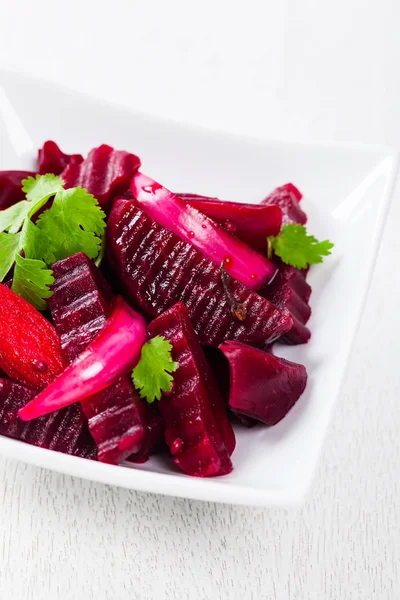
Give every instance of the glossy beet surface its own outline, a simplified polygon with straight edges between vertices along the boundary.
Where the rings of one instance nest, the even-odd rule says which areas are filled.
[[[220,347],[229,361],[230,367],[230,389],[229,406],[237,413],[260,421],[268,425],[274,425],[284,418],[300,397],[306,387],[307,379],[307,373],[304,366],[275,356],[270,353],[236,342],[226,341]]]
[[[22,180],[23,180],[30,176],[34,176],[37,174],[29,171],[0,171],[0,210],[3,210],[24,199],[26,195],[22,191]]]
[[[289,183],[275,189],[262,201],[262,204],[279,206],[281,208],[283,217],[282,222],[283,224],[292,223],[296,223],[305,224],[307,221],[307,216],[301,208],[299,202],[302,197],[301,193],[293,184]]]
[[[172,358],[179,363],[179,368],[174,374],[174,386],[172,392],[161,399],[159,404],[165,423],[165,437],[176,464],[189,475],[202,477],[227,474],[232,470],[232,464],[229,457],[234,447],[235,442],[232,428],[227,418],[223,401],[192,326],[186,308],[182,303],[178,303],[153,321],[149,327],[149,334],[165,336],[173,345]]]
[[[146,325],[144,320],[137,312],[132,309],[119,297],[114,304],[113,309],[107,322],[87,348],[66,368],[61,375],[19,412],[19,416],[25,420],[30,420],[46,414],[87,398],[103,390],[115,382],[122,375],[132,370],[140,359],[141,349],[146,339]]]
[[[131,187],[133,195],[141,209],[153,220],[174,233],[182,240],[190,244],[218,267],[223,263],[226,270],[231,276],[252,289],[257,289],[270,281],[276,272],[276,268],[266,257],[255,251],[191,205],[183,200],[161,185],[142,173],[137,172],[132,178]]]
[[[43,144],[42,148],[38,150],[38,168],[40,174],[52,173],[59,176],[65,168],[70,164],[80,164],[84,160],[82,155],[78,154],[70,155],[63,153],[56,143],[53,141],[47,141]]]
[[[279,337],[292,327],[292,319],[286,310],[281,311],[239,282],[228,277],[231,290],[237,301],[243,304],[247,310],[246,318],[241,322],[231,314],[231,306],[222,283],[220,270],[194,248],[180,239],[174,234],[153,221],[129,200],[118,200],[111,211],[107,229],[107,248],[111,266],[115,275],[133,303],[154,318],[180,300],[185,304],[194,327],[202,344],[216,347],[226,339],[237,339],[250,344],[264,345]]]
[[[178,194],[179,196],[198,210],[220,224],[229,232],[233,234],[251,247],[259,252],[265,253],[266,249],[266,236],[276,236],[280,231],[282,223],[282,212],[279,206],[269,205],[260,205],[221,201],[217,199],[193,194]]]
[[[34,390],[21,386],[10,380],[0,378],[0,434],[9,437],[20,440],[33,445],[82,457],[95,459],[97,454],[97,448],[88,431],[87,422],[78,404],[61,410],[27,423],[18,418],[18,411],[30,401],[35,394]]]
[[[6,286],[0,283],[0,368],[11,378],[23,385],[40,390],[47,386],[57,376],[63,371],[67,364],[65,357],[62,351],[59,337],[52,324],[48,321],[29,303]]]
[[[105,324],[110,313],[111,301],[111,293],[107,283],[95,265],[84,254],[80,253],[53,264],[55,280],[53,287],[54,294],[49,303],[56,328],[60,334],[63,348],[70,362],[78,356],[96,336]],[[97,444],[99,461],[117,464],[131,454],[142,450],[142,443],[147,435],[147,422],[144,404],[134,389],[129,376],[123,375],[117,382],[101,392],[85,400],[82,405],[85,414],[89,420],[89,430]],[[152,445],[148,441],[149,453]]]
[[[306,282],[304,273],[291,266],[280,262],[278,273],[271,284],[258,292],[265,297],[276,306],[281,309],[287,309],[291,314],[293,321],[293,326],[280,340],[290,344],[299,344],[308,342],[311,336],[311,331],[305,326],[311,315],[311,309],[308,302],[311,294],[311,286]]]
[[[115,150],[111,147],[104,144],[99,147],[92,149],[85,160],[79,164],[69,164],[62,173],[61,176],[65,182],[65,187],[68,188],[79,186],[86,189],[93,194],[103,208],[107,208],[113,196],[124,193],[128,187],[131,177],[140,166],[140,159],[136,155],[123,151]]]

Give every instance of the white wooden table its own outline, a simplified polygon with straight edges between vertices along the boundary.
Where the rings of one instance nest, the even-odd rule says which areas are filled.
[[[115,489],[48,472],[0,458],[0,599],[11,600],[133,600],[221,600],[397,600],[400,596],[400,340],[400,270],[400,190],[398,186],[387,226],[374,280],[316,482],[307,505],[299,511],[249,509],[180,500]],[[0,1],[0,66],[38,75],[147,111],[224,129],[270,137],[353,140],[400,145],[400,43],[398,35],[400,4],[394,0],[372,0],[369,7],[361,0],[337,0],[333,4],[316,0],[268,0],[188,2],[184,0],[155,1],[115,0],[111,3],[71,0],[67,3],[23,0]]]

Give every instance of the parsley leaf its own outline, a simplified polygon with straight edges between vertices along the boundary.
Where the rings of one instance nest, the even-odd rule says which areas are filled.
[[[132,378],[134,386],[139,392],[141,398],[145,398],[148,403],[153,403],[155,399],[160,400],[162,393],[171,391],[173,382],[173,378],[171,374],[178,369],[179,364],[173,361],[171,354],[172,346],[170,342],[162,336],[156,336],[148,342],[143,345],[140,360],[138,364],[132,372]]]
[[[45,310],[47,305],[45,299],[52,296],[52,291],[48,288],[54,281],[51,270],[47,269],[46,265],[43,261],[24,258],[17,254],[13,278],[12,289],[13,291],[24,298],[39,310]]]
[[[45,211],[38,219],[37,226],[50,240],[55,260],[60,260],[79,252],[83,252],[90,258],[96,258],[100,252],[101,244],[101,237],[105,229],[105,214],[101,209],[93,195],[81,188],[74,188],[57,192],[52,207]]]
[[[288,264],[300,269],[305,269],[308,265],[320,263],[324,260],[322,257],[330,255],[334,245],[329,240],[319,241],[312,235],[307,235],[307,231],[304,225],[290,223],[283,226],[281,232],[275,237],[268,238],[268,242],[275,254],[281,258],[284,263]]]

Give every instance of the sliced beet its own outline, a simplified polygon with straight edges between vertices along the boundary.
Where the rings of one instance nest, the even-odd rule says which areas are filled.
[[[282,212],[279,206],[255,204],[250,204],[222,201],[216,198],[212,198],[191,194],[178,194],[178,196],[221,225],[228,231],[236,236],[251,247],[259,252],[266,253],[266,238],[269,236],[276,236],[280,231],[282,223]]]
[[[234,434],[226,414],[225,406],[189,318],[187,310],[183,303],[178,303],[162,314],[149,325],[149,333],[154,336],[162,335],[172,343],[172,358],[179,363],[179,368],[174,374],[174,385],[171,393],[161,398],[159,406],[165,422],[165,438],[175,462],[188,475],[203,477],[227,474],[232,470],[232,464],[229,457],[235,446]]]
[[[202,344],[216,347],[226,339],[237,339],[253,345],[264,345],[276,339],[291,328],[292,322],[288,311],[275,308],[272,304],[239,282],[227,276],[234,298],[248,310],[243,322],[232,316],[232,306],[222,283],[221,271],[193,247],[150,219],[131,200],[117,200],[110,214],[107,230],[107,249],[111,266],[131,301],[154,318],[180,300],[186,305],[191,320]]]
[[[304,366],[275,356],[270,353],[237,342],[227,341],[220,347],[229,361],[231,386],[230,391],[229,406],[236,413],[262,422],[268,425],[274,425],[284,418],[300,397],[305,389],[307,381],[307,372]]]
[[[39,173],[44,174],[51,173],[59,176],[65,168],[70,164],[80,164],[84,160],[82,155],[78,154],[69,155],[62,152],[58,145],[53,141],[49,140],[44,143],[42,147],[38,151],[38,165]]]
[[[108,285],[95,265],[84,254],[80,253],[54,264],[53,269],[55,280],[53,287],[54,294],[50,300],[49,305],[56,328],[60,334],[62,346],[70,362],[78,356],[96,336],[104,326],[110,313],[111,293]],[[146,427],[146,417],[143,410],[143,403],[134,389],[129,377],[123,376],[113,385],[83,402],[82,407],[89,420],[89,429],[99,448],[99,460],[103,462],[117,463],[140,450]]]
[[[0,434],[9,437],[40,447],[82,457],[95,459],[97,455],[96,445],[89,433],[86,420],[79,405],[69,407],[27,423],[18,418],[18,411],[34,397],[35,391],[22,386],[10,380],[0,378]]]
[[[25,195],[22,189],[22,181],[30,176],[35,176],[36,173],[28,171],[0,171],[0,210],[3,210],[24,199]]]
[[[128,188],[130,179],[140,166],[140,159],[136,155],[123,151],[115,150],[109,146],[104,144],[99,147],[92,149],[85,160],[79,164],[69,164],[62,173],[61,176],[65,182],[65,187],[68,188],[79,186],[86,189],[95,196],[102,208],[107,208],[111,200],[112,196],[123,194]]]
[[[264,287],[259,293],[280,309],[287,309],[291,314],[293,321],[293,327],[279,339],[287,344],[299,344],[308,342],[311,336],[311,331],[305,326],[311,315],[311,309],[309,304],[309,300],[311,293],[311,286],[307,283],[303,272],[291,266],[280,262],[278,273],[270,285]]]
[[[307,216],[301,208],[299,202],[302,197],[301,193],[293,184],[289,183],[273,190],[262,202],[261,205],[272,205],[279,206],[282,211],[282,224],[293,223],[305,224],[307,221]]]
[[[135,463],[143,463],[147,461],[150,455],[155,453],[160,450],[164,443],[164,433],[165,425],[157,403],[150,404],[146,402],[143,402],[145,429],[142,444],[138,452],[129,456],[128,461]]]

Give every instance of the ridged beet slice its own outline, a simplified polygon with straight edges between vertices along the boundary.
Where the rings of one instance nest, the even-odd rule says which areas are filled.
[[[26,405],[34,396],[36,392],[7,379],[0,379],[0,434],[9,437],[40,447],[82,457],[95,459],[97,455],[97,448],[88,430],[87,421],[79,405],[74,405],[27,423],[21,420],[18,416],[19,409]]]
[[[289,183],[277,188],[270,193],[262,202],[263,205],[275,205],[281,208],[283,217],[282,224],[293,223],[305,224],[307,221],[307,216],[301,208],[299,202],[302,197],[301,193],[293,184]]]
[[[95,337],[105,324],[110,311],[111,295],[108,285],[95,265],[84,254],[80,253],[53,264],[53,269],[55,280],[53,287],[54,294],[50,300],[49,305],[56,328],[59,332],[64,350],[70,362],[74,360]],[[113,385],[85,401],[82,407],[88,419],[89,429],[98,446],[98,457],[100,461],[116,464],[130,455],[139,451],[144,437],[146,424],[142,403],[128,376],[123,376]]]
[[[216,347],[226,339],[237,339],[253,345],[264,345],[276,339],[291,328],[292,321],[288,311],[275,308],[272,304],[239,282],[229,277],[230,287],[237,301],[243,304],[247,310],[247,315],[243,322],[233,318],[230,304],[222,283],[220,270],[194,248],[163,227],[154,222],[130,201],[120,199],[115,203],[110,215],[107,230],[107,248],[111,266],[130,299],[150,316],[157,316],[180,300],[186,305],[190,318],[202,344]]]
[[[178,194],[178,196],[221,225],[228,231],[259,252],[266,252],[266,240],[267,236],[275,236],[279,233],[282,223],[282,212],[279,206],[270,205],[250,204],[222,201],[216,198],[212,198],[191,194]]]
[[[262,351],[237,342],[227,341],[220,346],[230,364],[230,379],[231,383],[229,405],[234,412],[257,420],[269,425],[274,425],[284,418],[300,397],[305,389],[307,381],[307,372],[304,366],[275,356],[271,353]]]
[[[0,210],[3,210],[24,199],[25,195],[22,189],[22,180],[23,180],[30,176],[35,176],[36,173],[28,171],[0,171]]]
[[[62,152],[58,145],[53,141],[49,140],[44,143],[42,147],[38,151],[38,166],[40,174],[52,173],[59,176],[68,164],[80,164],[84,160],[82,155],[78,154],[69,155]]]
[[[154,320],[149,326],[149,333],[154,336],[162,335],[172,342],[172,358],[179,363],[179,368],[174,374],[174,386],[172,392],[160,399],[159,406],[165,422],[165,438],[176,464],[189,475],[203,477],[227,474],[232,470],[232,464],[229,457],[235,445],[234,433],[227,417],[223,401],[189,318],[186,308],[182,303],[178,303]]]
[[[104,144],[99,147],[92,149],[85,160],[79,164],[69,164],[62,173],[61,176],[65,182],[65,187],[68,188],[79,186],[85,188],[92,194],[93,194],[103,208],[107,208],[112,196],[124,193],[128,187],[131,177],[139,168],[141,163],[139,157],[133,154],[123,151],[115,150],[109,146]]]
[[[147,461],[150,455],[158,452],[165,443],[164,440],[164,434],[165,426],[157,403],[148,404],[147,402],[143,402],[144,419],[145,423],[145,429],[144,436],[141,447],[137,453],[133,454],[128,458],[129,462],[138,463],[143,463]]]
[[[287,309],[291,314],[293,321],[293,327],[279,340],[289,344],[300,344],[308,342],[311,336],[310,330],[305,326],[311,315],[311,309],[308,302],[311,294],[311,286],[306,282],[304,273],[293,267],[280,262],[278,273],[270,285],[263,288],[258,292],[280,309]]]

